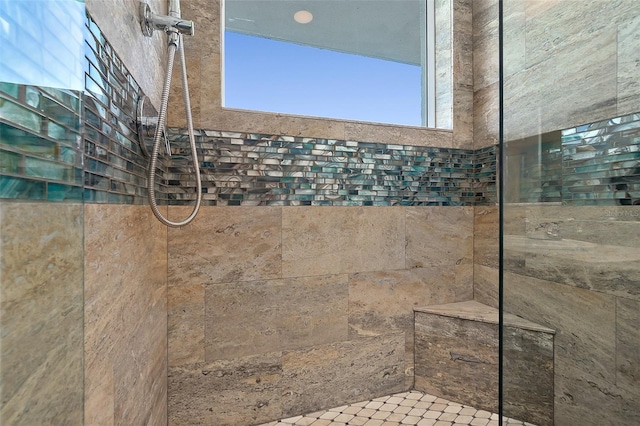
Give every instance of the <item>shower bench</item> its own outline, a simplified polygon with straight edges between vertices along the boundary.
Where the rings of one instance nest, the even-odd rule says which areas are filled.
[[[415,343],[415,389],[466,405],[496,413],[498,409],[499,313],[497,309],[474,301],[460,302],[414,308]],[[543,426],[553,424],[553,348],[554,330],[505,312],[503,335],[503,402],[504,415]]]

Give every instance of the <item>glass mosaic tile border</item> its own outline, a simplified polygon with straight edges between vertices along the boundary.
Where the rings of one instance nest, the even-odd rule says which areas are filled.
[[[82,172],[83,168],[82,149],[81,94],[76,91],[4,83],[0,83],[0,198],[40,200],[45,201],[82,201]]]
[[[601,206],[626,205],[640,205],[640,112],[625,115],[541,135],[541,142],[514,141],[529,150],[524,156],[520,173],[519,202],[558,202],[564,205],[597,205]]]
[[[84,92],[5,83],[0,83],[0,198],[9,199],[127,204],[144,204],[148,202],[147,177],[148,160],[139,147],[135,125],[137,104],[142,91],[91,17],[86,15],[84,43]],[[166,204],[167,192],[164,177],[165,163],[160,160],[158,171],[158,204]]]
[[[203,205],[255,205],[286,206],[300,205],[363,206],[419,205],[448,206],[487,204],[496,202],[496,147],[490,147],[475,151],[471,150],[425,147],[261,134],[253,134],[198,130],[196,136],[203,183]],[[179,205],[193,203],[196,187],[192,171],[187,131],[183,129],[168,129],[173,151],[167,175],[169,196],[169,204]]]
[[[136,125],[136,112],[139,99],[143,92],[93,20],[87,16],[87,34],[85,42],[85,53],[87,65],[85,76],[84,107],[84,149],[85,161],[84,184],[84,201],[91,203],[136,204],[144,204],[148,202],[147,178],[148,158],[144,156],[138,141]],[[164,163],[160,160],[157,172],[157,194],[158,204],[166,204],[166,190],[163,185]]]
[[[604,205],[608,204],[625,205],[640,205],[640,112],[580,126],[562,131],[561,141],[562,153],[562,199],[564,204],[577,205]]]

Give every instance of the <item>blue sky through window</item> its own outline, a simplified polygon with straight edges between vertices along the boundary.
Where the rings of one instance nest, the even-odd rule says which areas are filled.
[[[300,115],[417,126],[421,126],[421,70],[418,66],[322,49],[226,31],[225,36],[224,80],[225,88],[225,107]]]

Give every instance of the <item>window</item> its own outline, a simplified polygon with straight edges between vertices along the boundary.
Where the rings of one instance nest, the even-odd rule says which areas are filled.
[[[443,99],[436,88],[436,56],[438,50],[450,50],[450,37],[435,37],[435,4],[443,1],[425,0],[224,0],[223,65],[223,107],[299,115],[416,126],[447,127],[436,122],[437,99]],[[444,20],[450,19],[450,11],[445,11]]]

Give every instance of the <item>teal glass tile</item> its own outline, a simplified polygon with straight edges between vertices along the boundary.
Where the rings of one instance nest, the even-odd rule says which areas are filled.
[[[4,82],[0,82],[0,92],[4,93],[9,96],[14,98],[18,98],[19,92],[19,85],[17,84]]]
[[[67,142],[67,131],[65,127],[54,122],[50,121],[47,124],[47,134],[50,138],[55,139],[62,142]]]
[[[14,102],[4,99],[0,99],[0,118],[8,122],[31,130],[37,133],[41,132],[41,127],[42,117],[38,114]]]
[[[12,152],[0,150],[0,172],[6,173],[19,174],[21,171],[21,164],[22,156],[18,154]]]
[[[83,191],[82,187],[61,184],[49,182],[47,185],[47,201],[75,201],[79,202],[83,201]]]
[[[0,144],[9,147],[15,151],[22,151],[45,158],[55,159],[58,152],[58,145],[54,142],[50,141],[23,130],[0,122]]]
[[[64,181],[75,181],[75,170],[73,166],[54,162],[47,160],[27,156],[24,161],[25,167],[25,175],[27,176]]]
[[[42,181],[32,180],[16,177],[0,175],[0,198],[9,199],[20,199],[41,200],[44,198],[45,190],[45,182]]]

